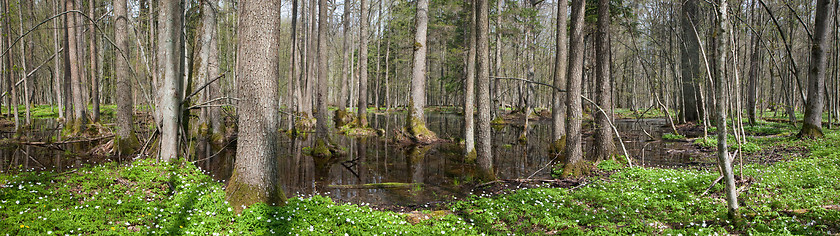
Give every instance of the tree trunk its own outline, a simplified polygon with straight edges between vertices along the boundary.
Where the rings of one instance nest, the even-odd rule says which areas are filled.
[[[203,0],[201,3],[201,23],[199,44],[194,47],[199,50],[198,55],[197,84],[202,86],[208,83],[217,77],[219,73],[218,52],[217,48],[216,13],[217,4],[215,0]],[[201,108],[199,114],[198,134],[199,143],[196,151],[197,155],[197,159],[205,159],[212,151],[212,146],[208,143],[216,136],[224,135],[215,131],[220,131],[222,127],[216,127],[220,122],[219,111],[214,111],[220,108],[212,105],[216,104],[211,102],[211,106]],[[199,92],[202,103],[205,103],[217,98],[214,94],[218,88],[208,87]],[[218,84],[218,81],[212,84]]]
[[[596,92],[598,105],[603,109],[606,114],[594,111],[596,120],[595,145],[595,154],[596,160],[614,159],[614,155],[616,147],[613,138],[613,131],[611,126],[612,114],[612,92],[610,76],[611,72],[610,63],[610,22],[609,0],[598,0],[598,9],[597,32],[595,43],[596,58],[596,75],[597,79]]]
[[[346,110],[348,98],[348,79],[350,63],[350,30],[350,8],[352,1],[344,1],[344,10],[342,18],[343,24],[343,34],[342,51],[343,55],[341,79],[340,84],[340,94],[338,98],[338,107],[335,118],[337,122],[336,126],[343,126],[344,124],[343,118],[346,116]]]
[[[264,202],[270,205],[284,204],[286,199],[282,189],[278,184],[277,159],[278,97],[279,57],[278,53],[265,53],[279,51],[280,32],[279,25],[280,17],[279,0],[261,1],[244,0],[239,3],[239,19],[238,34],[240,41],[250,43],[238,44],[237,73],[240,100],[237,105],[240,116],[236,158],[232,175],[226,188],[226,198],[237,212],[241,212],[246,207],[258,202]]]
[[[476,0],[475,8],[476,16],[476,27],[477,83],[477,100],[478,106],[476,152],[477,156],[478,178],[484,181],[491,181],[496,179],[493,162],[491,137],[490,116],[491,109],[490,90],[489,29],[489,7],[488,0]]]
[[[297,47],[298,39],[297,35],[298,9],[298,0],[292,0],[292,6],[290,35],[290,61],[288,79],[288,119],[289,125],[286,129],[291,130],[295,129],[295,113],[299,111],[300,90],[299,89],[299,79],[298,75],[300,62],[298,60],[299,52]]]
[[[493,73],[495,77],[501,77],[501,70],[502,60],[501,51],[502,47],[501,40],[501,30],[502,20],[501,16],[502,8],[502,3],[505,1],[496,1],[496,6],[497,10],[496,21],[495,48],[494,57],[495,58],[494,71]],[[499,110],[502,105],[501,102],[501,98],[499,88],[499,79],[491,80],[492,91],[491,96],[493,101],[491,109],[491,119],[495,119],[498,115]]]
[[[566,132],[567,132],[565,165],[562,176],[566,177],[583,175],[588,169],[583,161],[581,125],[583,114],[581,100],[581,93],[583,77],[584,42],[583,31],[584,26],[585,0],[572,0],[571,23],[571,28],[568,71],[567,90],[566,105],[567,109]]]
[[[83,91],[82,81],[79,64],[81,61],[79,60],[78,35],[77,31],[79,26],[78,17],[74,16],[75,14],[68,15],[67,21],[68,25],[68,47],[71,80],[71,84],[74,112],[72,122],[71,121],[73,133],[82,131],[86,129],[87,120],[86,113],[86,104],[83,98],[82,89]],[[66,0],[66,9],[71,10],[76,10],[75,1],[73,0]]]
[[[327,9],[326,0],[319,0],[318,35],[317,45],[318,67],[317,88],[316,99],[317,109],[316,132],[317,142],[325,141],[323,142],[329,141],[328,113],[327,102],[327,92],[329,68],[328,67],[328,49],[326,44],[328,19],[327,14]]]
[[[413,64],[408,117],[406,125],[406,129],[412,137],[413,141],[421,143],[428,143],[437,139],[435,134],[431,130],[427,129],[425,122],[424,110],[426,103],[426,56],[428,48],[427,39],[429,0],[417,0],[417,4],[415,22],[416,28],[413,49]],[[360,68],[365,66],[360,64]]]
[[[99,83],[97,75],[100,66],[97,62],[98,57],[96,29],[95,30],[94,22],[91,22],[88,27],[89,39],[89,54],[90,70],[89,70],[91,86],[90,90],[92,107],[91,116],[90,118],[92,123],[99,122],[100,116],[100,106]],[[97,19],[95,12],[95,0],[89,0],[89,9],[88,14],[92,19]]]
[[[116,67],[117,93],[117,109],[116,113],[117,133],[116,141],[120,154],[130,154],[140,145],[133,128],[133,119],[134,107],[132,98],[134,93],[131,88],[132,82],[129,70],[130,66],[128,29],[127,0],[116,0],[114,3],[115,25],[115,40],[118,48],[117,57],[115,60]],[[119,55],[124,55],[124,58]]]
[[[558,1],[556,24],[556,52],[554,67],[554,71],[553,86],[561,89],[565,89],[566,81],[568,50],[567,41],[567,21],[568,1]],[[552,95],[552,139],[555,152],[560,153],[561,149],[565,148],[565,144],[561,143],[563,138],[566,134],[565,126],[566,112],[566,108],[564,102],[566,98],[565,92],[553,90]]]
[[[817,0],[815,24],[813,39],[811,46],[811,53],[809,71],[809,83],[808,96],[803,126],[798,136],[801,138],[819,138],[823,137],[822,126],[822,119],[824,103],[824,90],[827,64],[828,58],[826,54],[829,49],[829,45],[831,30],[831,23],[834,1],[826,0]]]
[[[29,69],[27,62],[31,59],[31,51],[27,55],[26,47],[27,41],[32,42],[32,37],[24,37],[20,43],[19,42],[21,64],[22,68],[21,73],[21,78],[23,81],[24,92],[23,93],[23,101],[25,109],[25,125],[27,126],[31,124],[31,102],[30,85],[31,81],[27,76]],[[18,7],[19,25],[19,30],[22,35],[24,31],[23,5],[26,0],[21,0]],[[30,10],[32,10],[30,5]]]
[[[173,161],[178,158],[180,140],[179,135],[181,112],[181,104],[183,80],[180,70],[181,58],[181,48],[179,43],[181,36],[181,25],[182,13],[180,1],[161,1],[159,4],[159,23],[158,27],[160,30],[158,36],[158,70],[160,86],[158,92],[158,107],[160,116],[160,127],[161,131],[160,144],[160,159],[163,161]]]
[[[358,127],[367,127],[368,123],[366,114],[368,90],[367,88],[368,66],[368,32],[369,22],[367,0],[360,0],[360,21],[359,25],[360,29],[359,40],[359,60],[358,64],[359,76],[358,105]]]
[[[475,0],[468,3],[472,8],[470,12],[470,18],[468,22],[469,26],[469,41],[467,57],[467,61],[466,76],[464,84],[465,89],[464,96],[464,126],[465,146],[464,155],[468,161],[475,158],[474,113],[475,95],[474,89],[475,79],[476,49],[476,13]]]
[[[64,111],[66,109],[64,106],[65,102],[63,90],[63,79],[60,74],[61,71],[60,66],[60,58],[65,58],[62,56],[66,54],[66,50],[60,54],[58,54],[61,49],[61,42],[64,40],[60,40],[61,35],[59,26],[62,18],[60,17],[53,20],[53,35],[54,51],[56,55],[53,62],[53,85],[56,98],[55,100],[58,110],[58,116],[59,120],[65,120]],[[57,14],[61,11],[61,5],[58,0],[52,0],[55,9],[52,13]]]
[[[747,89],[747,111],[748,121],[750,125],[756,125],[756,110],[757,106],[756,102],[757,90],[757,82],[759,74],[759,65],[762,59],[760,44],[761,46],[761,39],[758,32],[752,32],[751,40],[753,48],[750,57],[750,64]],[[754,3],[751,8],[753,20],[753,25],[757,25],[760,21],[760,15],[756,15]]]
[[[682,111],[682,116],[686,122],[695,122],[700,121],[701,115],[697,106],[701,103],[698,103],[695,89],[697,85],[702,79],[700,76],[700,61],[699,40],[695,35],[695,31],[700,21],[698,11],[697,0],[688,0],[684,2],[682,7],[681,24],[683,43],[679,45],[682,50],[681,56],[682,90],[683,102]]]
[[[738,205],[736,188],[731,158],[729,156],[727,149],[727,133],[726,115],[728,99],[727,71],[725,69],[728,62],[727,55],[729,51],[728,46],[729,36],[729,25],[727,7],[727,0],[719,0],[718,3],[716,25],[713,37],[716,42],[716,55],[717,63],[714,65],[716,73],[715,80],[716,105],[716,119],[718,147],[718,163],[721,169],[721,173],[725,180],[725,188],[727,203],[728,215],[730,219],[734,219],[738,218],[737,211]]]

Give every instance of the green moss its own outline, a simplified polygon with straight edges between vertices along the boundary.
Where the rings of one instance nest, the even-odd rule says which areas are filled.
[[[582,177],[591,174],[591,164],[586,161],[578,161],[571,163],[567,163],[563,165],[563,171],[561,177],[565,178],[569,178]]]
[[[410,112],[406,129],[411,136],[412,140],[419,143],[431,143],[437,140],[436,134],[427,128],[424,121],[420,119],[413,117]]]
[[[328,188],[345,189],[396,189],[413,188],[417,185],[423,186],[423,183],[408,183],[388,182],[383,183],[372,183],[356,185],[328,185]]]
[[[319,139],[317,140],[316,141],[316,145],[312,148],[310,154],[314,157],[324,158],[328,158],[332,156],[332,154],[330,150],[326,143],[324,139]]]
[[[566,141],[566,135],[562,135],[560,139],[554,140],[549,147],[549,153],[556,156],[561,156],[565,155]]]
[[[466,153],[464,161],[467,163],[475,163],[477,156],[476,150],[474,149],[467,153]]]
[[[244,208],[258,203],[262,203],[280,206],[284,205],[287,200],[283,191],[279,186],[268,187],[270,188],[274,188],[274,193],[269,193],[259,187],[251,186],[243,182],[239,181],[239,174],[235,169],[226,188],[226,199],[232,207],[235,213],[241,213],[244,209]]]
[[[807,139],[822,138],[824,137],[821,127],[818,127],[811,124],[805,123],[804,122],[802,128],[800,131],[796,136],[803,139]]]
[[[662,139],[665,140],[682,140],[686,139],[686,137],[682,135],[678,134],[668,133],[666,133],[662,135]]]
[[[135,153],[133,152],[142,146],[133,131],[129,137],[124,137],[117,135],[114,138],[114,145],[113,149],[123,155],[128,154]]]
[[[491,125],[502,125],[507,124],[507,123],[501,115],[500,115],[491,121]]]

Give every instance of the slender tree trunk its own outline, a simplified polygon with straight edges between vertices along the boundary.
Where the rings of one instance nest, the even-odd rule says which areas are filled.
[[[759,68],[762,56],[761,55],[761,50],[760,46],[761,42],[761,37],[757,32],[753,32],[751,38],[753,49],[750,58],[750,64],[747,89],[747,111],[748,121],[750,125],[756,125],[756,110],[757,106],[756,102],[757,90],[757,82],[759,74]],[[760,15],[756,15],[755,6],[755,2],[751,8],[753,20],[753,25],[758,25],[760,21]]]
[[[64,113],[65,107],[63,88],[63,79],[60,74],[61,70],[60,58],[65,58],[62,56],[66,53],[66,49],[62,54],[58,54],[61,49],[61,42],[64,41],[60,39],[61,35],[59,25],[63,23],[61,23],[61,17],[60,17],[53,20],[53,35],[54,51],[56,55],[53,62],[53,85],[56,98],[56,103],[58,110],[58,116],[60,121],[65,119]],[[54,9],[53,13],[58,14],[61,10],[61,5],[58,0],[54,0],[52,1]]]
[[[217,43],[216,19],[217,4],[216,0],[204,0],[200,2],[201,10],[201,19],[199,44],[194,47],[199,50],[198,55],[198,59],[197,76],[198,84],[202,86],[219,76],[219,69]],[[197,159],[204,159],[210,155],[213,147],[209,144],[213,137],[223,135],[215,131],[220,131],[220,127],[214,127],[219,124],[220,113],[211,111],[219,109],[213,102],[209,107],[202,107],[199,113],[199,123],[198,127],[199,133],[199,139],[198,146],[196,150],[197,155]],[[209,86],[198,93],[203,104],[217,98],[214,95],[216,89]],[[213,82],[214,85],[220,82]]]
[[[391,39],[389,36],[386,41],[386,45],[385,66],[385,75],[384,79],[385,89],[385,95],[386,111],[391,108],[393,104],[391,103],[393,102],[390,96],[389,73],[390,75],[390,51]]]
[[[299,111],[299,106],[300,95],[298,74],[300,68],[298,59],[299,53],[298,49],[297,24],[299,16],[298,15],[298,0],[292,0],[291,26],[290,31],[291,31],[290,48],[290,61],[288,79],[288,103],[289,101],[288,108],[289,109],[288,116],[289,125],[286,129],[291,130],[295,129],[296,123],[295,113]]]
[[[366,116],[368,90],[367,87],[368,65],[368,36],[369,18],[367,0],[360,0],[360,21],[359,25],[360,29],[359,40],[359,60],[358,64],[359,76],[358,105],[358,113],[357,118],[359,127],[368,127],[367,114]]]
[[[580,176],[588,169],[582,160],[583,156],[582,147],[581,125],[583,114],[581,100],[581,92],[583,76],[584,39],[583,35],[585,3],[585,0],[572,0],[571,23],[571,28],[568,71],[566,106],[567,107],[566,128],[567,135],[565,164],[562,176]]]
[[[828,58],[826,54],[829,49],[828,43],[831,39],[831,20],[834,7],[832,5],[836,1],[826,0],[817,0],[815,24],[813,39],[811,46],[811,56],[809,70],[809,82],[808,95],[803,126],[798,136],[802,138],[819,138],[823,137],[822,126],[822,119],[824,103],[824,90],[826,73],[826,69],[828,62]]]
[[[464,84],[465,89],[464,96],[464,126],[465,146],[464,155],[468,161],[475,157],[475,138],[474,134],[475,130],[474,125],[474,117],[475,94],[474,90],[475,78],[476,50],[476,39],[477,35],[476,26],[476,2],[474,0],[467,3],[471,6],[470,14],[470,18],[468,21],[469,27],[469,44],[468,46],[466,76]]]
[[[233,173],[226,188],[227,199],[237,212],[241,212],[244,206],[249,206],[260,201],[270,205],[284,204],[286,199],[278,179],[277,169],[278,152],[277,148],[278,108],[278,90],[279,64],[280,30],[279,24],[280,18],[279,0],[261,1],[244,0],[239,3],[239,15],[238,34],[240,41],[250,43],[238,44],[237,73],[240,100],[237,105],[239,112],[239,137]]]
[[[612,113],[612,96],[610,58],[611,53],[610,44],[610,24],[611,20],[609,6],[609,0],[598,0],[598,9],[597,32],[595,46],[596,55],[597,99],[598,106],[602,108],[606,114],[592,111],[596,114],[595,151],[596,160],[614,159],[614,155],[616,147],[613,138],[614,135],[611,127]]]
[[[726,122],[728,99],[729,94],[726,76],[727,75],[726,66],[729,61],[727,58],[729,42],[729,27],[728,14],[727,10],[728,6],[726,0],[719,0],[716,12],[717,16],[715,30],[713,37],[716,42],[716,55],[717,63],[714,65],[716,73],[715,80],[716,105],[716,124],[718,132],[717,138],[718,142],[718,163],[721,169],[721,173],[724,177],[725,181],[725,188],[727,203],[728,215],[730,219],[734,219],[738,218],[737,212],[738,206],[736,187],[733,171],[732,162],[727,150],[727,126]]]
[[[99,83],[97,75],[100,66],[97,62],[98,56],[96,30],[94,24],[96,23],[91,21],[88,27],[89,39],[89,57],[90,71],[89,69],[91,87],[90,91],[91,97],[92,108],[90,120],[94,123],[99,122],[100,116],[100,107]],[[96,4],[95,0],[89,0],[89,9],[88,14],[91,18],[96,19],[95,8]]]
[[[501,30],[502,20],[501,16],[502,8],[502,3],[505,1],[496,1],[497,14],[496,16],[495,49],[494,56],[495,60],[494,69],[493,73],[495,77],[501,77],[501,70],[502,60],[501,51],[502,47],[501,38]],[[499,87],[499,79],[495,79],[491,80],[491,84],[492,88],[491,95],[493,102],[491,108],[491,119],[495,119],[498,115],[499,110],[502,105]]]
[[[567,21],[568,1],[558,1],[556,24],[556,52],[554,67],[554,71],[553,86],[565,90],[567,71],[568,48],[567,43]],[[552,139],[555,152],[560,153],[560,150],[566,148],[563,139],[566,134],[565,126],[566,114],[566,107],[564,103],[566,96],[565,92],[553,90],[552,95]]]
[[[134,110],[133,99],[132,82],[129,71],[130,66],[128,28],[127,0],[116,0],[114,3],[115,25],[115,39],[119,52],[116,53],[117,58],[115,58],[117,87],[117,99],[116,124],[117,122],[116,138],[118,149],[121,154],[130,154],[140,145],[133,128],[133,118]],[[119,55],[125,55],[125,58]]]
[[[24,92],[23,93],[23,101],[25,109],[25,120],[24,124],[27,126],[31,124],[31,102],[30,85],[31,81],[28,79],[26,74],[29,72],[29,68],[27,62],[31,55],[27,54],[26,47],[26,41],[32,42],[32,37],[24,37],[23,41],[19,42],[21,64],[22,68],[21,73],[21,78],[23,81]],[[22,35],[24,31],[23,5],[26,0],[21,0],[18,7],[19,25],[19,30]],[[32,10],[31,5],[30,6],[30,10]]]
[[[424,110],[426,103],[426,56],[428,48],[427,39],[429,0],[417,0],[417,4],[415,22],[416,29],[413,47],[413,64],[408,117],[406,125],[406,129],[412,137],[413,141],[423,143],[428,143],[436,139],[436,135],[426,127],[425,121]],[[360,68],[366,66],[360,64]]]
[[[179,153],[179,146],[180,142],[179,135],[181,112],[181,99],[183,95],[182,87],[183,85],[183,78],[180,71],[181,49],[179,42],[181,37],[181,25],[182,13],[180,1],[161,1],[159,4],[159,27],[160,31],[158,35],[158,70],[160,86],[158,93],[159,100],[157,107],[160,111],[160,127],[161,131],[160,144],[160,159],[167,162],[177,160]]]
[[[478,123],[476,147],[478,174],[479,178],[484,181],[491,181],[496,179],[493,162],[491,136],[490,118],[491,114],[490,86],[489,31],[489,7],[488,0],[475,0],[476,24],[476,41],[477,87]]]
[[[67,24],[68,23],[68,47],[71,81],[71,86],[74,110],[72,127],[73,133],[85,130],[87,122],[86,112],[86,107],[82,92],[83,89],[79,63],[81,62],[78,57],[80,53],[78,46],[77,38],[79,34],[75,31],[80,30],[78,19],[74,13],[68,16]],[[66,0],[66,9],[71,10],[76,10],[75,1],[73,0]]]

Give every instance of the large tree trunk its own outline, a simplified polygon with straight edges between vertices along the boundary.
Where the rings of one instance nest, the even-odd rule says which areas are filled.
[[[115,25],[115,40],[118,48],[117,57],[115,60],[116,68],[116,76],[117,84],[116,88],[117,92],[116,97],[117,107],[116,116],[117,130],[116,129],[117,136],[116,138],[119,154],[130,154],[139,146],[139,142],[133,129],[133,115],[134,111],[133,98],[132,83],[129,71],[129,46],[128,29],[127,0],[116,0],[114,3]],[[124,58],[119,55],[124,55]]]
[[[17,92],[15,86],[14,87],[15,80],[12,73],[12,68],[11,54],[7,54],[4,58],[4,66],[3,70],[6,81],[6,85],[8,86],[9,97],[7,101],[11,101],[9,105],[13,108],[11,109],[6,109],[13,113],[15,130],[16,132],[20,127],[17,102]],[[0,48],[4,49],[11,46],[12,41],[10,36],[11,34],[10,25],[8,17],[3,17],[3,23],[4,35],[3,40],[4,44]],[[3,7],[2,5],[3,12],[9,15],[9,11],[8,0],[2,0]]]
[[[97,75],[100,66],[97,62],[98,56],[96,31],[93,21],[88,25],[89,41],[89,55],[88,59],[90,63],[90,79],[91,87],[90,89],[92,108],[90,120],[94,123],[99,122],[100,116],[100,106],[99,83]],[[97,19],[95,12],[95,0],[89,0],[89,9],[88,14],[92,19]]]
[[[427,129],[425,122],[424,110],[426,103],[425,89],[426,85],[426,56],[428,48],[427,39],[429,0],[417,0],[417,4],[415,22],[416,28],[413,49],[413,61],[409,107],[408,117],[406,121],[406,129],[411,136],[410,138],[416,142],[427,143],[437,139],[435,134],[431,130]],[[361,107],[358,109],[365,109]]]
[[[326,0],[319,0],[318,35],[317,45],[318,61],[317,94],[316,92],[317,115],[316,126],[316,134],[318,142],[325,141],[323,142],[329,141],[329,136],[327,99],[327,92],[329,68],[328,67],[328,49],[326,44],[328,19],[327,12]]]
[[[181,105],[183,78],[180,71],[181,57],[181,48],[179,43],[181,36],[181,15],[183,12],[181,9],[180,1],[161,1],[159,4],[159,23],[158,27],[160,30],[158,36],[158,70],[160,86],[158,90],[158,103],[157,108],[161,117],[159,118],[160,122],[161,135],[160,140],[160,159],[164,161],[172,161],[177,159],[179,151],[179,135],[181,112]]]
[[[476,26],[476,13],[475,0],[468,3],[472,8],[470,12],[469,27],[469,44],[468,46],[466,76],[464,84],[465,89],[464,100],[464,117],[465,121],[464,125],[465,147],[464,154],[468,160],[475,158],[475,143],[474,114],[475,94],[474,94],[476,54],[476,39],[477,35]]]
[[[823,136],[822,129],[822,120],[824,101],[824,90],[827,64],[828,60],[826,54],[829,49],[828,43],[831,39],[830,35],[832,14],[834,1],[828,0],[817,0],[814,32],[813,39],[811,46],[811,56],[809,70],[809,83],[808,96],[803,126],[798,136],[801,138],[820,138]]]
[[[359,77],[358,102],[358,113],[357,117],[358,123],[358,127],[367,127],[368,123],[366,115],[367,103],[367,94],[368,60],[368,27],[369,23],[368,16],[368,8],[366,0],[360,0],[360,19],[359,28],[360,26],[359,45]]]
[[[567,41],[567,21],[568,1],[558,1],[556,24],[556,52],[554,70],[553,86],[561,89],[565,89],[566,81],[568,50]],[[561,141],[566,134],[565,125],[566,111],[564,101],[566,97],[564,92],[553,90],[552,97],[552,138],[554,151],[559,153],[561,149],[565,148],[565,144]]]
[[[595,156],[597,160],[614,159],[614,155],[616,148],[613,139],[613,132],[611,124],[612,116],[612,98],[610,58],[610,21],[609,0],[598,0],[598,10],[597,31],[595,43],[596,59],[596,67],[597,87],[596,85],[597,104],[603,109],[604,113],[594,111],[596,121],[595,144]]]
[[[478,177],[484,181],[491,181],[496,179],[493,162],[491,143],[491,135],[490,118],[491,114],[490,85],[489,32],[489,7],[488,0],[476,0],[475,8],[476,16],[476,27],[477,83],[477,104],[478,106],[476,151],[477,157]]]
[[[583,114],[581,100],[582,81],[583,77],[584,38],[583,31],[584,26],[585,0],[572,0],[571,23],[571,28],[568,71],[566,105],[567,109],[566,132],[567,132],[565,164],[563,172],[564,177],[583,175],[587,169],[583,161],[581,125]]]
[[[738,206],[736,189],[732,163],[727,150],[727,131],[726,116],[728,97],[727,72],[725,69],[728,62],[727,58],[729,42],[729,27],[727,7],[727,0],[719,0],[717,11],[717,18],[715,30],[713,37],[716,42],[716,57],[717,63],[714,64],[716,75],[715,74],[716,114],[716,119],[718,147],[718,163],[721,169],[721,173],[725,180],[725,189],[727,202],[728,216],[732,219],[737,218],[737,210]]]
[[[79,26],[78,17],[72,16],[76,14],[72,14],[67,18],[68,32],[68,47],[70,70],[72,95],[74,111],[72,121],[72,132],[78,132],[86,129],[87,120],[86,113],[86,104],[83,98],[83,94],[82,79],[79,64],[80,62],[79,57],[80,51],[78,47],[78,35],[77,31]],[[66,10],[76,10],[75,1],[73,0],[66,0]]]
[[[345,1],[343,6],[344,10],[342,17],[343,27],[342,51],[343,55],[342,64],[342,69],[340,85],[340,92],[338,98],[338,108],[335,114],[336,126],[344,126],[344,118],[347,114],[346,110],[348,98],[348,79],[350,64],[350,24],[350,11],[351,1]]]
[[[238,45],[237,76],[240,99],[237,105],[240,116],[236,158],[232,175],[226,188],[227,199],[237,212],[241,212],[244,206],[249,206],[255,203],[264,202],[269,205],[284,204],[285,198],[277,176],[277,157],[278,97],[279,57],[278,53],[280,33],[279,25],[280,17],[279,0],[263,1],[244,0],[239,2],[239,18],[238,35],[241,42],[250,42]]]
[[[681,26],[684,43],[680,44],[681,52],[681,58],[682,88],[683,104],[681,112],[683,117],[686,122],[693,122],[700,121],[701,117],[697,106],[702,103],[698,102],[695,88],[702,79],[700,76],[700,59],[699,40],[695,35],[695,31],[700,21],[698,14],[697,0],[685,0],[682,7]]]

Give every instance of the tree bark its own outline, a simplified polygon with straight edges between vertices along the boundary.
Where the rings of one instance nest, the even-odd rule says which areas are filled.
[[[326,44],[328,19],[327,14],[327,9],[326,0],[319,0],[318,35],[317,46],[318,66],[317,89],[316,98],[317,110],[316,131],[316,135],[319,141],[329,141],[328,113],[327,102],[327,88],[328,84],[327,77],[329,73],[328,62],[328,49]]]
[[[729,156],[727,149],[727,126],[726,122],[728,98],[727,72],[725,69],[728,62],[727,55],[729,52],[728,46],[729,42],[729,25],[727,7],[727,0],[719,0],[716,12],[717,16],[715,30],[713,37],[716,42],[716,57],[717,63],[714,64],[716,73],[715,78],[716,110],[716,124],[718,133],[717,137],[718,143],[718,163],[721,169],[721,173],[725,180],[725,192],[727,203],[728,215],[730,219],[734,219],[738,218],[737,211],[738,205],[736,188],[731,158]]]
[[[558,88],[565,90],[566,80],[568,52],[567,39],[567,21],[568,1],[558,1],[556,24],[556,52],[554,67],[554,72],[553,85]],[[566,112],[564,101],[566,98],[565,93],[553,89],[552,96],[552,140],[555,145],[563,145],[563,147],[555,147],[559,149],[565,148],[563,144],[559,143],[566,134],[565,126]],[[558,152],[561,150],[554,150]]]
[[[336,114],[337,125],[340,126],[344,125],[343,116],[346,116],[346,110],[348,98],[348,79],[350,63],[350,25],[350,8],[352,1],[344,1],[344,9],[342,18],[343,26],[343,34],[342,51],[343,55],[342,64],[342,69],[340,85],[340,94],[338,98],[338,108]]]
[[[89,57],[88,57],[90,68],[90,84],[91,82],[90,90],[92,107],[90,120],[93,123],[99,122],[100,116],[100,104],[99,83],[97,73],[99,69],[98,58],[98,49],[97,47],[98,43],[95,26],[95,22],[91,22],[88,26],[89,40]],[[96,19],[95,8],[96,3],[95,0],[89,0],[89,9],[88,14],[91,18]]]
[[[61,66],[59,58],[64,58],[65,53],[61,53],[60,55],[56,55],[53,62],[53,86],[56,98],[55,100],[58,110],[58,114],[59,120],[65,120],[64,111],[66,108],[64,106],[65,100],[63,91],[63,79],[60,74],[61,71],[60,66]],[[61,35],[59,26],[62,18],[60,17],[53,20],[53,34],[54,52],[59,53],[61,46],[61,42],[64,41],[60,39]],[[52,13],[57,14],[61,11],[61,5],[58,0],[52,0],[55,9]]]
[[[476,151],[477,157],[478,176],[483,181],[491,181],[496,179],[493,162],[491,143],[491,134],[490,119],[491,113],[490,86],[489,31],[489,5],[487,0],[476,0],[475,8],[476,14],[476,27],[477,83],[477,99],[478,106]]]
[[[611,53],[610,44],[610,19],[609,0],[598,0],[598,8],[597,33],[595,42],[596,60],[596,70],[597,84],[596,92],[598,105],[604,110],[604,113],[597,112],[595,116],[596,121],[595,144],[595,156],[597,160],[614,159],[614,155],[616,148],[613,139],[613,130],[611,129],[612,111],[612,92],[610,75],[611,71],[610,64]]]
[[[278,184],[277,167],[278,152],[276,147],[278,122],[278,83],[277,79],[280,75],[278,66],[279,60],[279,45],[280,31],[278,22],[280,19],[279,0],[261,1],[244,0],[239,2],[239,19],[238,34],[241,42],[250,42],[238,45],[237,76],[240,99],[237,105],[240,114],[239,125],[239,137],[233,173],[226,188],[227,199],[237,212],[241,212],[244,206],[249,206],[259,201],[271,205],[284,204],[286,199],[282,189]]]
[[[682,116],[686,122],[695,122],[700,121],[702,115],[699,114],[697,97],[695,88],[702,79],[700,76],[700,53],[699,49],[700,45],[697,37],[695,37],[695,30],[700,21],[698,11],[697,0],[685,0],[682,7],[681,24],[683,42],[680,46],[682,53],[681,53],[682,93],[683,99]]]
[[[761,46],[761,35],[757,32],[752,32],[751,40],[753,48],[750,57],[750,64],[747,89],[747,111],[748,121],[750,125],[756,125],[756,112],[757,106],[756,102],[757,90],[757,79],[758,81],[760,63],[762,58],[760,44]],[[753,25],[758,25],[760,21],[760,15],[756,15],[755,6],[755,2],[751,8],[753,20]]]
[[[474,86],[475,82],[476,46],[477,37],[476,24],[476,1],[474,0],[468,3],[472,7],[469,21],[469,41],[467,57],[467,61],[466,76],[464,84],[465,89],[464,96],[464,125],[465,147],[464,154],[467,160],[469,160],[475,157],[474,114],[475,97]]]
[[[219,75],[218,48],[216,25],[216,10],[217,0],[204,0],[200,2],[201,20],[199,45],[195,45],[198,50],[197,84],[203,85],[209,83]],[[210,106],[201,108],[199,114],[199,123],[198,127],[199,133],[199,143],[196,151],[197,155],[197,159],[205,159],[212,151],[212,146],[208,143],[217,135],[222,135],[217,131],[221,131],[220,122],[219,106]],[[200,91],[200,101],[207,102],[217,98],[215,95],[219,86],[214,87],[208,85],[208,87]],[[212,82],[212,84],[217,84],[220,82]]]
[[[583,175],[586,170],[588,170],[583,161],[581,126],[583,115],[581,100],[582,81],[583,77],[584,37],[583,33],[585,8],[585,0],[572,0],[570,43],[567,88],[566,105],[567,109],[566,126],[566,132],[567,132],[565,164],[563,172],[563,177]]]
[[[288,130],[294,130],[296,121],[295,113],[299,111],[299,102],[300,98],[299,81],[298,72],[299,74],[300,63],[298,60],[299,52],[297,47],[298,41],[297,31],[298,13],[298,0],[292,0],[292,4],[290,36],[290,61],[288,79],[288,97],[289,95],[288,104],[288,118],[289,123]]]
[[[828,58],[826,54],[829,49],[828,43],[831,39],[831,23],[834,1],[828,0],[817,0],[814,33],[811,46],[811,51],[809,71],[809,84],[808,95],[803,126],[798,136],[801,138],[819,138],[823,137],[822,126],[822,119],[824,103],[824,90],[827,64]]]
[[[82,81],[79,64],[80,62],[79,57],[80,51],[78,47],[78,35],[77,31],[79,26],[78,17],[74,16],[76,14],[72,14],[67,16],[68,31],[67,33],[69,49],[68,47],[71,82],[71,86],[74,111],[71,126],[74,133],[82,131],[86,128],[87,123],[86,110],[86,104],[83,98],[83,92]],[[71,10],[76,10],[75,1],[73,0],[66,0],[66,9]]]
[[[437,139],[435,134],[431,130],[427,129],[425,122],[424,110],[426,103],[426,56],[428,48],[427,39],[429,0],[417,0],[415,23],[416,27],[413,48],[413,64],[408,117],[406,125],[406,129],[411,136],[412,141],[423,143],[428,143]],[[365,66],[360,64],[360,67]],[[358,109],[363,109],[363,106]]]
[[[368,65],[368,36],[369,18],[367,2],[366,0],[360,0],[360,21],[359,26],[360,30],[359,39],[359,60],[358,64],[359,76],[358,105],[358,113],[357,118],[359,127],[367,127],[368,123],[366,114],[367,104],[367,96],[368,88],[367,90]]]
[[[182,13],[180,1],[161,1],[159,4],[159,23],[158,27],[160,30],[158,36],[158,70],[160,87],[158,90],[158,107],[160,116],[160,127],[161,131],[160,144],[160,159],[163,161],[173,161],[178,158],[179,150],[179,135],[181,112],[181,105],[183,78],[180,71],[181,57],[181,48],[179,43],[181,36],[181,25]]]
[[[117,52],[117,58],[115,59],[116,69],[117,90],[116,99],[117,104],[116,119],[117,126],[115,139],[117,141],[120,154],[128,154],[133,152],[140,145],[133,128],[133,115],[134,111],[133,98],[132,83],[129,71],[129,49],[127,4],[127,0],[117,0],[114,2],[115,26],[115,39],[118,49],[127,58],[122,58],[120,52]]]

